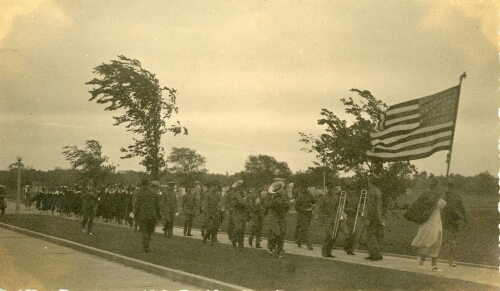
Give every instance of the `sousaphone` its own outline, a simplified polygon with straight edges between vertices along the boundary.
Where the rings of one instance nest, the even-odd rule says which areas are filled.
[[[231,187],[234,188],[236,188],[242,185],[243,184],[243,180],[239,180],[235,182],[234,182]]]
[[[278,192],[284,188],[285,186],[285,182],[280,180],[274,182],[269,186],[268,191],[269,194],[274,194]]]

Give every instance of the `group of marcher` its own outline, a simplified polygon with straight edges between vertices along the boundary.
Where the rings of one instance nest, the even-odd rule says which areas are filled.
[[[356,204],[348,200],[340,221],[336,217],[339,203],[340,187],[327,184],[326,193],[317,200],[308,189],[307,181],[296,182],[292,197],[288,195],[288,186],[283,179],[275,178],[270,187],[266,185],[261,188],[250,188],[242,180],[236,181],[225,192],[218,181],[212,181],[201,187],[198,180],[194,186],[186,186],[181,205],[184,216],[184,236],[192,236],[191,229],[194,215],[200,214],[203,220],[201,231],[204,245],[214,245],[223,220],[227,218],[227,234],[235,250],[243,251],[245,234],[248,227],[248,246],[262,248],[261,243],[264,224],[267,228],[267,248],[269,253],[283,258],[287,223],[287,214],[294,204],[297,215],[295,238],[298,248],[305,244],[309,250],[314,250],[309,237],[309,228],[315,212],[324,230],[325,237],[322,247],[322,256],[329,258],[335,257],[331,254],[335,240],[333,235],[335,223],[338,223],[338,231],[345,237],[344,248],[347,254],[354,255],[355,237],[352,220],[358,213]],[[158,182],[144,180],[138,190],[134,211],[143,232],[143,247],[145,252],[149,251],[149,242],[153,232],[152,225],[162,218],[165,223],[163,229],[166,237],[171,237],[174,219],[178,213],[174,184],[169,182],[165,188],[161,188]],[[367,241],[369,242],[370,260],[382,260],[379,246],[383,230],[381,197],[379,189],[370,183],[365,219],[367,225]],[[154,198],[149,193],[157,193]],[[151,219],[156,221],[145,222]]]
[[[83,211],[82,199],[85,192],[83,185],[74,185],[69,187],[65,186],[61,186],[50,190],[44,187],[38,187],[33,197],[32,195],[33,191],[27,185],[24,190],[24,195],[25,209],[30,210],[33,203],[37,210],[45,212],[60,213],[61,215],[72,216],[72,215],[81,216]],[[132,207],[133,193],[138,188],[134,185],[112,184],[105,187],[94,188],[97,198],[95,216],[102,218],[105,222],[116,221],[118,224],[129,223],[131,227],[133,221],[128,214],[133,211]]]
[[[287,215],[294,204],[297,215],[295,234],[295,240],[298,248],[305,244],[309,250],[314,250],[309,237],[310,224],[315,215],[323,229],[324,237],[321,252],[323,257],[333,258],[332,251],[338,233],[344,237],[344,251],[349,255],[354,255],[356,235],[354,220],[361,214],[363,221],[369,260],[374,261],[382,260],[381,245],[385,226],[380,187],[380,179],[375,173],[368,178],[368,189],[364,211],[359,211],[360,204],[354,203],[353,199],[347,199],[339,214],[340,187],[327,183],[326,192],[317,199],[308,189],[307,181],[297,181],[291,198],[284,179],[275,178],[270,187],[264,185],[260,188],[250,188],[242,179],[223,189],[220,183],[216,181],[208,182],[203,188],[198,181],[193,185],[182,186],[182,193],[172,181],[163,186],[157,181],[150,181],[144,177],[136,187],[117,185],[99,191],[93,184],[92,180],[84,187],[69,188],[63,187],[56,193],[45,193],[41,191],[27,201],[37,201],[37,209],[57,211],[82,215],[81,231],[92,235],[93,218],[98,215],[106,222],[114,218],[117,222],[126,221],[142,232],[143,252],[150,252],[150,240],[158,223],[163,222],[163,230],[166,238],[172,237],[175,218],[182,211],[184,219],[183,236],[190,236],[195,215],[201,215],[203,221],[201,231],[203,245],[214,245],[223,220],[227,218],[227,234],[235,250],[243,251],[245,234],[248,227],[248,243],[250,247],[262,248],[261,244],[264,224],[267,228],[267,248],[269,253],[283,258]],[[441,271],[437,266],[437,259],[442,244],[447,245],[450,266],[456,266],[454,260],[460,223],[467,221],[465,210],[460,196],[454,191],[452,183],[448,183],[446,192],[438,191],[438,180],[433,178],[428,189],[409,208],[404,217],[419,223],[419,229],[411,245],[419,249],[419,262],[422,266],[427,258],[431,258],[431,271]],[[181,199],[180,210],[177,202],[179,195]],[[411,215],[418,217],[412,220]],[[59,199],[49,199],[54,196]]]

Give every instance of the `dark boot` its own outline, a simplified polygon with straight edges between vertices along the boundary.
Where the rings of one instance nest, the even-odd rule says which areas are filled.
[[[249,241],[249,246],[252,247],[253,245],[253,236],[250,236],[249,239],[248,243]]]
[[[260,244],[261,239],[259,238],[261,237],[257,237],[256,240],[256,248],[262,248]]]

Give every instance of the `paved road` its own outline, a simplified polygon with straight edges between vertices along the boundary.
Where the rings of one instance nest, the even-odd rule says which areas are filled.
[[[0,228],[0,268],[2,274],[0,278],[0,290],[58,290],[62,289],[71,290],[180,290],[197,290],[201,288],[177,282],[136,269],[128,267],[68,248],[51,243],[2,228]]]
[[[147,272],[103,259],[99,257],[81,252],[13,231],[0,228],[0,290],[104,290],[199,290],[203,288],[179,282],[175,282],[164,277],[151,274]],[[9,202],[6,213],[13,213],[15,209],[15,203]],[[20,213],[40,213],[34,210],[26,211],[22,204]]]

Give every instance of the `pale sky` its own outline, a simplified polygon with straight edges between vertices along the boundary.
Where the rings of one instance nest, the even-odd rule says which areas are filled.
[[[325,129],[316,123],[323,107],[342,116],[341,98],[356,97],[348,91],[352,88],[371,91],[374,96],[389,105],[429,95],[457,85],[461,74],[466,70],[467,78],[463,81],[451,167],[452,174],[475,175],[484,171],[498,173],[498,89],[499,85],[498,36],[499,1],[238,1],[54,1],[42,0],[22,1],[0,0],[0,146],[0,169],[5,169],[21,155],[25,165],[48,171],[56,167],[70,168],[62,153],[64,145],[83,147],[86,140],[94,139],[101,143],[104,153],[119,170],[143,170],[139,158],[121,160],[119,149],[132,143],[132,135],[122,126],[113,126],[112,113],[104,111],[104,106],[88,101],[91,87],[84,84],[94,78],[93,68],[122,55],[141,61],[143,67],[156,75],[161,85],[176,88],[179,115],[173,115],[172,123],[178,120],[189,129],[189,136],[165,135],[162,142],[167,155],[172,147],[189,147],[206,157],[209,173],[241,172],[249,155],[265,154],[288,163],[292,171],[306,170],[315,159],[315,155],[302,152],[299,131],[319,136]],[[422,160],[414,161],[419,169],[438,174],[446,174],[446,151]]]

